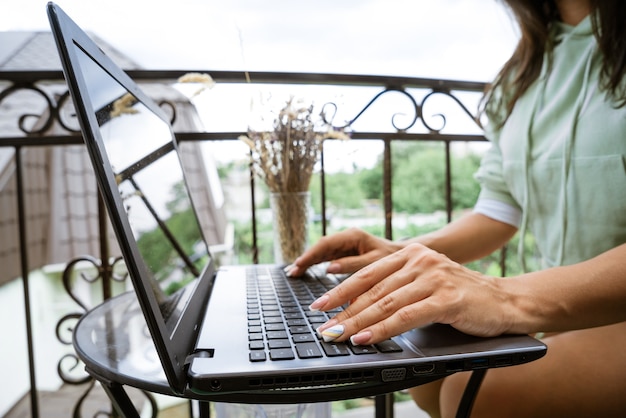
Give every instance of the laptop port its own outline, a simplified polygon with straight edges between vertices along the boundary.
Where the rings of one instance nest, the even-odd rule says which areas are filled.
[[[209,382],[209,386],[212,391],[217,391],[221,390],[222,386],[220,380],[216,379],[214,379]]]
[[[393,368],[391,369],[383,369],[381,372],[381,377],[383,382],[387,382],[404,380],[406,376],[406,368]]]
[[[472,369],[476,369],[487,368],[489,364],[489,363],[488,359],[484,358],[479,358],[477,359],[473,359],[469,361],[469,368]]]
[[[423,363],[425,364],[416,365],[412,367],[412,370],[414,374],[428,374],[434,372],[435,368],[435,364],[433,363]]]
[[[513,364],[513,360],[511,356],[505,356],[501,357],[496,358],[494,363],[496,367],[500,367],[509,366]]]
[[[448,362],[446,365],[446,372],[455,372],[462,371],[463,369],[463,362],[461,361],[451,361],[453,362]]]

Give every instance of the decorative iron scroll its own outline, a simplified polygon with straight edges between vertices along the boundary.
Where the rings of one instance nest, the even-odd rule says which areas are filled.
[[[472,113],[458,97],[448,90],[434,89],[426,94],[419,102],[415,97],[404,88],[390,87],[386,87],[384,90],[378,93],[351,119],[342,124],[334,124],[334,120],[337,114],[338,107],[334,102],[329,102],[324,105],[321,112],[323,121],[334,129],[339,130],[343,130],[350,127],[380,98],[384,95],[390,92],[396,92],[401,94],[408,98],[411,105],[410,109],[412,116],[409,123],[405,126],[399,126],[395,118],[407,115],[404,113],[397,112],[392,115],[391,124],[396,131],[400,133],[405,133],[415,125],[419,119],[425,128],[432,134],[438,134],[445,128],[447,121],[446,116],[441,113],[435,114],[432,116],[441,118],[441,126],[437,128],[433,127],[424,117],[423,112],[427,102],[431,98],[435,95],[444,95],[452,99],[459,107],[478,127],[482,128],[479,118]]]
[[[25,113],[17,116],[16,127],[27,136],[34,136],[43,135],[51,129],[55,121],[64,129],[70,133],[79,133],[80,131],[77,122],[71,123],[66,118],[75,118],[76,116],[69,94],[66,89],[63,93],[55,94],[33,83],[14,83],[0,92],[0,105],[5,101],[9,102],[11,98],[19,94],[30,91],[43,100],[44,106],[40,114],[30,113]],[[37,108],[37,106],[30,106],[30,108]]]
[[[17,83],[12,85],[0,92],[0,104],[8,97],[21,91],[28,90],[37,93],[46,103],[48,110],[46,119],[41,124],[41,115],[29,114],[20,115],[17,124],[19,129],[26,134],[34,135],[41,134],[49,129],[52,125],[54,119],[55,107],[52,100],[45,91],[33,84],[27,84]],[[38,129],[29,129],[26,125],[26,121],[30,118],[36,118],[40,123]]]
[[[80,134],[80,129],[76,112],[68,90],[64,85],[58,85],[48,91],[35,83],[21,82],[17,82],[0,91],[0,105],[9,102],[11,98],[17,95],[28,91],[33,92],[44,101],[44,106],[40,114],[30,113],[24,113],[20,115],[16,115],[16,127],[27,136],[44,136],[53,126],[56,121],[67,133],[74,134]],[[175,104],[167,100],[160,100],[158,104],[165,112],[170,119],[172,126],[177,117]],[[51,90],[59,90],[60,87],[63,91],[55,92]],[[35,105],[30,108],[37,108]]]
[[[124,263],[121,257],[114,258],[111,263],[105,263],[91,256],[82,256],[74,259],[68,263],[62,274],[62,283],[68,295],[82,308],[82,312],[69,313],[59,320],[56,327],[56,337],[64,345],[72,345],[72,334],[76,323],[89,309],[90,302],[84,300],[74,291],[75,277],[91,285],[102,283],[104,296],[110,295],[110,287],[112,282],[124,282],[128,276],[125,271],[121,274],[119,266]],[[57,372],[64,383],[71,385],[80,385],[89,384],[74,406],[73,416],[77,418],[81,416],[84,403],[90,395],[95,386],[95,379],[85,372],[77,376],[75,371],[83,363],[73,351],[61,357],[57,364]],[[158,409],[153,395],[145,391],[139,391],[151,405],[152,417],[157,417]],[[93,416],[114,416],[114,412],[99,411]],[[77,270],[78,265],[84,266],[86,263],[94,268]]]
[[[427,101],[432,97],[439,94],[444,95],[452,99],[459,107],[478,127],[482,129],[483,127],[478,116],[475,116],[464,104],[458,97],[451,92],[447,90],[433,90],[424,96],[421,103],[420,108],[422,110],[425,106]],[[422,122],[425,127],[432,133],[439,133],[445,128],[447,120],[444,114],[440,113],[433,115],[442,118],[442,125],[439,129],[433,128],[422,116]]]
[[[340,130],[351,127],[355,121],[361,117],[380,97],[390,92],[398,92],[404,95],[409,99],[413,106],[414,115],[410,123],[404,127],[398,127],[395,120],[397,116],[403,115],[400,113],[395,113],[392,117],[391,124],[398,132],[404,132],[411,128],[421,116],[421,108],[417,103],[413,96],[403,89],[397,88],[387,88],[378,93],[358,112],[356,116],[342,125],[334,125],[333,121],[336,115],[338,108],[335,103],[326,103],[322,109],[322,118],[325,123],[333,127],[333,129]],[[332,106],[332,115],[328,118],[328,108]]]

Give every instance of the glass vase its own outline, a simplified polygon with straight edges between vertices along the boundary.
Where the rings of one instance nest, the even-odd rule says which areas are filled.
[[[271,193],[270,198],[270,206],[272,213],[273,222],[274,252],[275,263],[280,264],[290,264],[305,250],[308,244],[309,226],[312,219],[311,213],[310,192],[277,193]]]

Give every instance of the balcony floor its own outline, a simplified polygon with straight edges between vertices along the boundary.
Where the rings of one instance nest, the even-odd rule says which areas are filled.
[[[48,418],[65,418],[73,416],[73,408],[87,386],[81,386],[65,385],[57,391],[39,391],[39,400],[40,416]],[[78,416],[95,416],[96,411],[111,411],[110,403],[105,393],[100,388],[95,388],[85,402],[83,408],[83,412]],[[428,418],[427,414],[421,410],[411,401],[396,402],[394,406],[394,418]],[[185,402],[178,402],[164,407],[158,413],[158,418],[189,418],[189,405]],[[3,418],[31,418],[29,395],[25,395]],[[333,413],[333,418],[371,418],[375,416],[375,412],[372,406],[353,409],[338,413]],[[144,400],[140,395],[129,390],[129,394],[138,404]]]
[[[73,416],[73,410],[76,404],[86,389],[86,385],[64,385],[57,391],[39,391],[39,416],[49,418],[65,418]],[[97,411],[111,411],[111,404],[105,392],[101,388],[95,387],[86,399],[82,408],[82,412],[77,416],[95,416]],[[187,418],[189,415],[189,407],[186,402],[177,400],[174,404],[170,402],[159,411],[158,418]],[[3,418],[31,418],[30,398],[27,393],[14,407],[5,414]],[[131,390],[127,390],[129,395],[136,405],[140,405],[146,400],[139,392]]]

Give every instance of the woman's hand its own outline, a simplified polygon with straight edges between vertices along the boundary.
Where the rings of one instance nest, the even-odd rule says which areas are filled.
[[[294,262],[287,270],[287,274],[295,277],[301,275],[312,265],[328,261],[332,261],[327,268],[327,273],[338,274],[352,273],[373,262],[402,248],[402,244],[374,236],[356,228],[352,228],[332,235],[323,237],[314,245],[299,257]]]
[[[312,310],[328,310],[352,301],[345,310],[323,325],[318,330],[326,340],[344,341],[350,337],[353,344],[366,345],[381,341],[414,328],[433,323],[449,324],[463,332],[479,336],[492,336],[508,332],[510,324],[507,309],[509,298],[501,286],[503,279],[493,278],[468,269],[442,255],[420,244],[410,244],[404,248],[361,269],[341,284],[318,299],[311,306]]]

